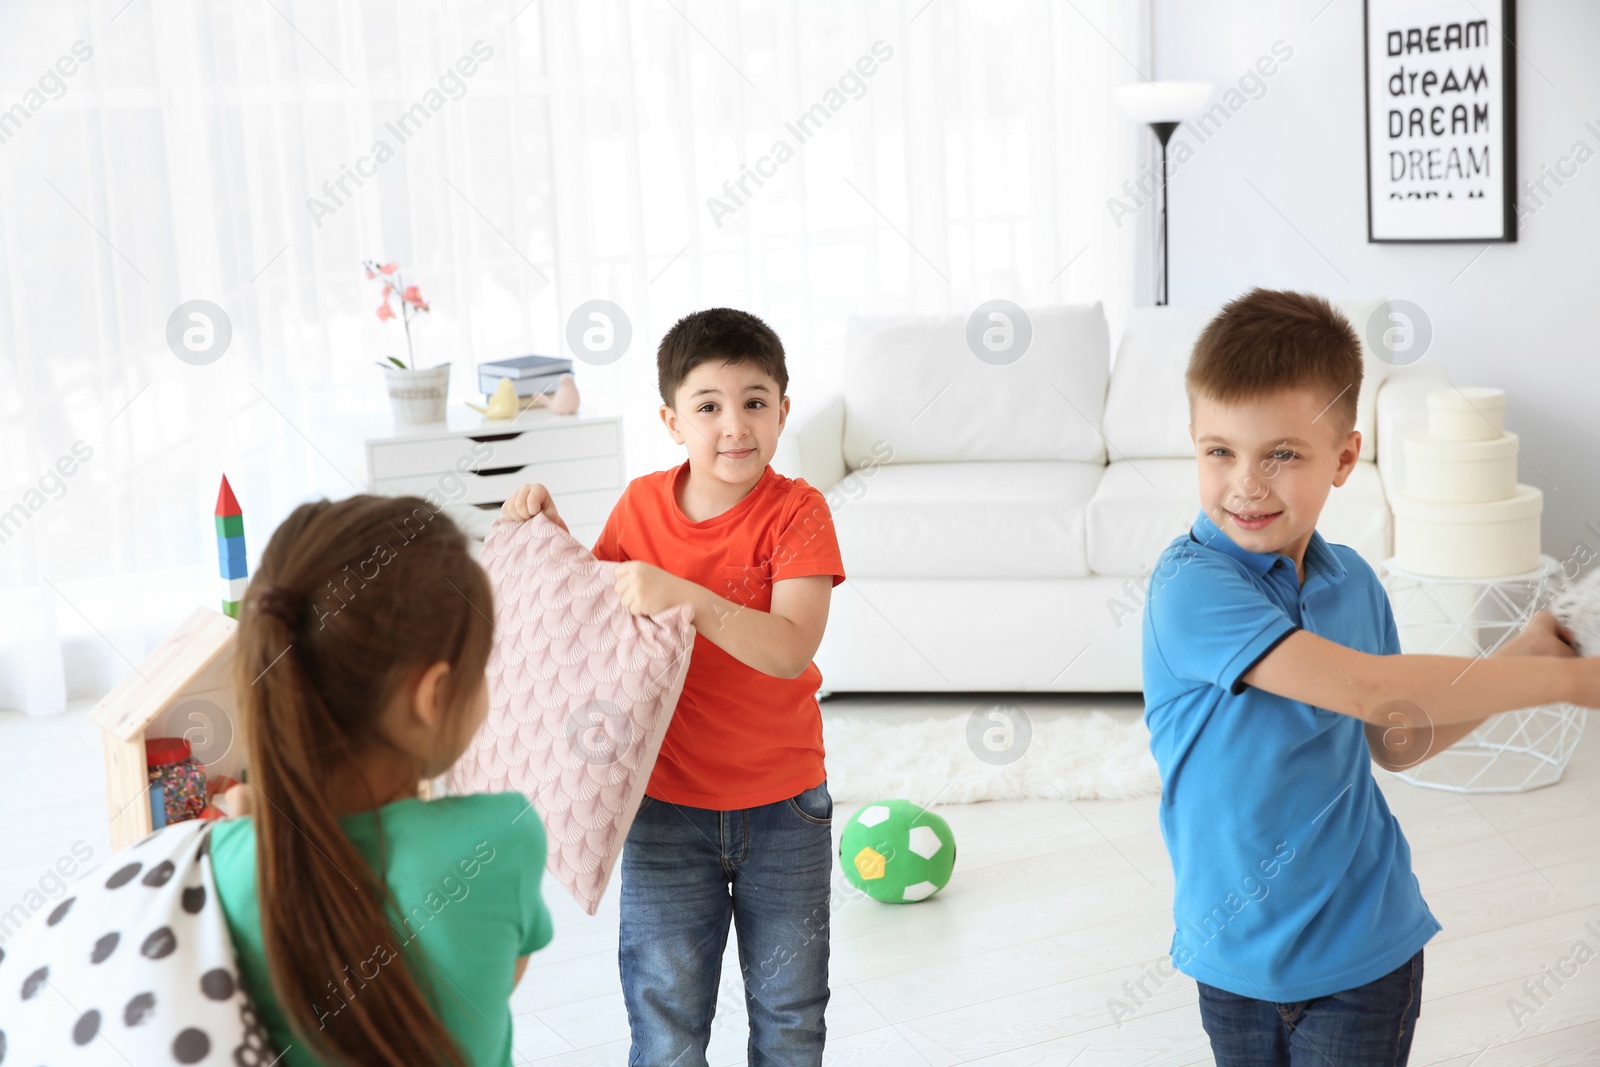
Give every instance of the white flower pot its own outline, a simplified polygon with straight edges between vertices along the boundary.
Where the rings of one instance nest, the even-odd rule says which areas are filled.
[[[450,366],[448,362],[439,366],[422,370],[385,367],[385,376],[395,422],[413,424],[445,421]]]

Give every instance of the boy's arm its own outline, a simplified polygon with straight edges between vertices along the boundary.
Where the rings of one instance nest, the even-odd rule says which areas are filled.
[[[711,590],[649,564],[635,561],[620,565],[618,572],[618,589],[624,605],[636,614],[653,614],[673,604],[691,604],[695,629],[727,653],[754,669],[779,678],[796,678],[806,670],[821,642],[828,615],[834,581],[832,575],[807,575],[773,582],[770,611],[764,612],[721,597]]]
[[[1385,770],[1396,772],[1408,769],[1444,751],[1479,727],[1488,718],[1441,726],[1417,722],[1415,718],[1393,712],[1390,726],[1367,722],[1364,728],[1372,760]]]
[[[1407,716],[1396,707],[1387,712],[1388,724],[1367,723],[1365,728],[1367,741],[1374,761],[1387,770],[1396,771],[1408,769],[1444,751],[1471,733],[1487,719],[1472,720],[1444,725],[1415,721],[1416,716]],[[1492,655],[1498,657],[1548,656],[1568,659],[1575,654],[1551,612],[1537,612],[1521,632],[1501,645]]]
[[[773,582],[770,612],[762,612],[722,597],[696,584],[693,600],[695,626],[701,634],[735,658],[757,670],[781,678],[796,678],[808,668],[822,640],[831,602],[833,575],[810,575]]]
[[[758,579],[772,583],[767,611],[724,597],[705,587],[638,559],[618,564],[616,587],[625,607],[635,614],[651,615],[677,604],[690,604],[695,630],[737,660],[762,673],[785,679],[799,678],[808,668],[822,640],[834,586],[845,579],[826,499],[807,486],[786,503],[790,505],[775,545],[759,567],[744,568],[747,601],[757,592],[748,582]]]
[[[1493,713],[1567,701],[1589,707],[1600,705],[1600,658],[1581,658],[1545,655],[1499,656],[1479,659],[1434,655],[1374,655],[1358,651],[1300,629],[1281,642],[1241,679],[1245,684],[1358,719],[1379,727],[1444,727],[1474,725]]]

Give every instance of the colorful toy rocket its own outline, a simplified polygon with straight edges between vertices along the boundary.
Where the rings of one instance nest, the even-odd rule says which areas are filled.
[[[215,520],[221,577],[224,582],[222,612],[230,617],[238,619],[240,603],[248,580],[245,543],[241,509],[224,474],[222,478],[216,505]]]

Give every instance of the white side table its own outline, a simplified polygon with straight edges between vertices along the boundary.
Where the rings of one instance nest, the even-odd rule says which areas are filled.
[[[394,424],[385,433],[365,439],[369,492],[390,495],[416,494],[445,509],[473,536],[481,539],[505,499],[524,482],[546,484],[571,532],[584,544],[592,546],[624,486],[620,419],[616,415],[584,412],[562,416],[543,409],[528,409],[512,420],[490,420],[462,405],[449,408],[445,422],[412,425]]]
[[[1392,603],[1403,652],[1475,657],[1488,655],[1521,630],[1532,613],[1545,607],[1551,594],[1549,579],[1560,568],[1556,559],[1542,554],[1538,571],[1496,578],[1452,579],[1416,575],[1397,566],[1392,558],[1382,563],[1382,578]],[[1452,747],[1396,774],[1413,785],[1465,793],[1525,792],[1560,781],[1586,723],[1586,709],[1569,703],[1514,710],[1493,717]]]

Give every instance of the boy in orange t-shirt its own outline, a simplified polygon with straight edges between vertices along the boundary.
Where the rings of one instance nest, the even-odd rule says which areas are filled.
[[[617,590],[632,613],[652,615],[678,604],[691,604],[697,633],[685,685],[621,859],[620,970],[632,1036],[629,1065],[704,1067],[730,920],[736,930],[749,1019],[750,1063],[821,1064],[828,985],[832,801],[826,787],[815,653],[825,629],[832,588],[845,579],[828,505],[816,487],[775,473],[769,464],[790,408],[781,340],[762,320],[745,312],[721,308],[689,314],[668,330],[657,352],[662,419],[673,439],[688,449],[687,463],[632,480],[611,513],[593,549],[597,558],[618,561]],[[560,521],[543,486],[525,486],[503,507],[506,517],[523,520],[538,512]]]

